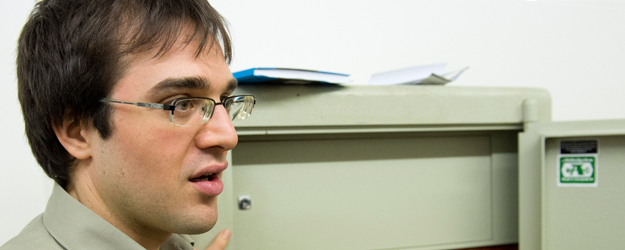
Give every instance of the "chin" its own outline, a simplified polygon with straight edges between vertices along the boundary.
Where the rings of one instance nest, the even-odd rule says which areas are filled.
[[[201,217],[200,216],[192,218],[186,220],[186,222],[181,224],[177,231],[176,229],[174,233],[185,234],[199,234],[204,233],[212,229],[216,223],[217,219],[217,215],[215,213],[213,216]]]
[[[173,233],[184,234],[199,234],[204,233],[212,229],[217,222],[218,216],[216,197],[211,197],[211,198],[192,205],[187,205],[173,210],[177,210],[175,214],[170,214],[169,226],[171,230],[167,230]]]
[[[182,232],[179,232],[179,234],[202,234],[209,231],[210,230],[214,227],[215,223],[211,223],[210,225],[201,226],[193,227],[188,228]]]

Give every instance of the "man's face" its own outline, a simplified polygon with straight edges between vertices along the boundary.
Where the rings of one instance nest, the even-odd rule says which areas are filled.
[[[187,233],[202,233],[212,228],[217,218],[216,196],[222,191],[223,185],[219,179],[213,177],[203,181],[194,178],[207,174],[215,173],[220,174],[228,165],[226,158],[227,151],[235,147],[237,143],[237,136],[226,111],[222,105],[216,105],[212,118],[204,125],[183,127],[171,124],[168,117],[169,111],[126,105],[113,105],[112,124],[113,129],[112,136],[106,140],[97,140],[88,172],[102,207],[112,217],[114,225],[135,231]],[[133,102],[169,103],[174,99],[184,97],[207,97],[219,101],[232,93],[234,87],[232,75],[218,46],[214,46],[210,51],[204,50],[200,56],[196,57],[197,42],[186,46],[176,45],[162,57],[154,57],[154,50],[128,57],[129,63],[123,76],[115,86],[110,99]]]

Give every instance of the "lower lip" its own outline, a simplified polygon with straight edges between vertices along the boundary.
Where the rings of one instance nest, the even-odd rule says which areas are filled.
[[[195,187],[203,193],[209,196],[216,196],[220,194],[223,190],[223,184],[220,178],[216,176],[213,180],[209,181],[190,182],[195,186]]]

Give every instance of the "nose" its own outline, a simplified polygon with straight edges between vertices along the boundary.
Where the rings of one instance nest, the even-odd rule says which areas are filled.
[[[201,126],[201,128],[196,135],[195,140],[196,146],[201,149],[206,149],[210,148],[219,149],[226,151],[233,149],[236,145],[238,141],[238,137],[230,119],[229,114],[222,105],[216,105],[212,116],[207,123]]]

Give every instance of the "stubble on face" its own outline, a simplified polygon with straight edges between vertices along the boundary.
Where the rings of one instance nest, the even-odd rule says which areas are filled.
[[[170,124],[168,120],[168,111],[142,108],[128,105],[116,105],[112,114],[113,134],[106,140],[101,140],[95,131],[91,136],[95,153],[86,166],[79,167],[76,172],[78,189],[82,190],[79,196],[92,201],[85,205],[138,242],[146,235],[151,235],[155,242],[168,238],[171,233],[197,234],[211,230],[217,219],[217,197],[206,195],[190,184],[189,177],[200,168],[227,165],[226,153],[236,145],[236,133],[223,107],[217,108],[209,123],[202,126],[181,127]],[[161,102],[169,98],[188,97],[206,97],[218,100],[231,94],[232,90],[228,85],[232,80],[232,75],[218,45],[196,57],[197,43],[193,42],[187,45],[179,43],[163,56],[154,57],[154,50],[134,55],[127,61],[125,73],[113,90],[112,99],[136,102]],[[155,84],[169,78],[179,78],[198,77],[208,79],[208,87],[197,89],[182,89],[157,96],[146,94]]]

